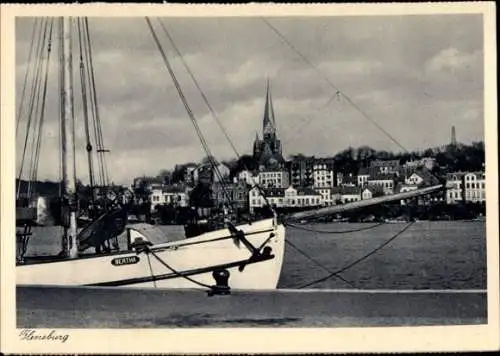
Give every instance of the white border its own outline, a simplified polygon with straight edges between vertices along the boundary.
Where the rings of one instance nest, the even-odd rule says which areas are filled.
[[[1,351],[7,353],[83,353],[96,352],[103,353],[120,352],[129,353],[152,352],[183,353],[324,352],[454,351],[499,350],[499,283],[498,175],[497,144],[495,2],[455,3],[408,4],[404,3],[386,4],[297,5],[257,4],[222,6],[218,5],[155,5],[115,4],[59,5],[1,5],[1,144],[1,224],[0,229],[1,263]],[[240,329],[140,330],[65,330],[72,335],[67,343],[19,342],[15,327],[14,240],[14,211],[14,150],[14,90],[15,67],[14,54],[14,20],[16,16],[104,16],[109,17],[159,15],[171,16],[316,16],[430,14],[482,13],[484,17],[485,121],[487,208],[487,241],[488,325],[479,326],[413,327],[395,328],[281,329]]]

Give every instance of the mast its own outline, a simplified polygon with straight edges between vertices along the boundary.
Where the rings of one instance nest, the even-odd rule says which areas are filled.
[[[77,207],[76,196],[76,174],[75,151],[75,129],[73,99],[73,82],[72,77],[73,71],[72,60],[72,44],[71,17],[64,17],[62,21],[63,46],[63,78],[64,82],[63,93],[64,114],[61,121],[62,134],[63,138],[62,143],[62,157],[63,195],[64,209],[67,213],[67,217],[64,222],[63,250],[66,257],[72,258],[76,258],[78,254],[76,214]]]

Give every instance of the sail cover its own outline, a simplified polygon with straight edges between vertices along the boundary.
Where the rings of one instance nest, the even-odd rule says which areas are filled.
[[[106,212],[87,226],[78,234],[77,238],[79,242],[79,250],[83,251],[90,247],[99,247],[106,241],[121,234],[125,230],[125,226],[127,222],[127,212],[123,209],[117,209],[113,210],[110,210]]]
[[[139,223],[135,224],[131,224],[126,226],[125,228],[135,230],[145,237],[148,241],[154,244],[159,244],[169,242],[169,240],[162,230],[152,225],[144,223]]]

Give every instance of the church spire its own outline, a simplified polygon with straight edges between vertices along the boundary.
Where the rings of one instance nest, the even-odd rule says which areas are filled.
[[[275,137],[276,133],[276,126],[274,112],[272,103],[272,99],[270,89],[269,80],[267,77],[266,86],[266,99],[263,120],[263,133],[264,137]]]

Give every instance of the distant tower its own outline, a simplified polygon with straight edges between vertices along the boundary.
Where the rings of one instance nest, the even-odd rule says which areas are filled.
[[[451,133],[451,144],[452,146],[456,146],[457,144],[456,139],[456,135],[455,126],[452,126]]]
[[[274,112],[269,84],[269,80],[267,80],[266,91],[266,99],[263,118],[263,138],[270,140],[276,140],[276,125]]]
[[[268,79],[266,82],[266,94],[264,110],[262,122],[262,139],[260,139],[257,133],[254,143],[253,152],[254,158],[259,166],[263,166],[267,168],[281,166],[283,162],[281,141],[277,138],[276,121],[272,100],[269,81]]]

